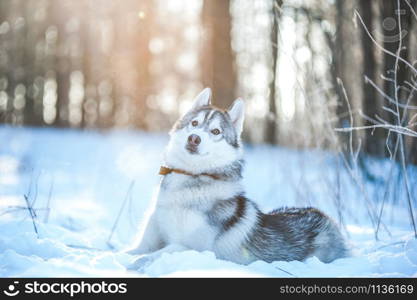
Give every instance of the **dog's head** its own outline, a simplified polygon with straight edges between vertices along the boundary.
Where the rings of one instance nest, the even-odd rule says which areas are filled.
[[[176,123],[173,127],[170,133],[170,141],[165,154],[166,163],[171,167],[182,169],[195,174],[221,168],[241,159],[242,155],[240,136],[242,131],[244,118],[244,103],[242,99],[236,99],[229,109],[225,111],[211,106],[211,90],[207,87],[197,96],[190,110],[181,118]]]

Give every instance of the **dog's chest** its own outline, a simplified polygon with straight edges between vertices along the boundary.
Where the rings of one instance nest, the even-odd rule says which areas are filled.
[[[178,191],[170,186],[165,186],[160,192],[158,196],[158,204],[155,212],[157,218],[159,229],[164,239],[168,243],[181,244],[200,251],[212,249],[216,233],[215,229],[209,223],[205,205],[199,201],[199,196],[189,190],[183,191]]]
[[[159,207],[157,211],[158,225],[164,240],[169,244],[181,244],[200,251],[212,249],[215,235],[212,227],[209,225],[205,214],[201,212],[191,209],[187,209],[179,207],[169,206],[162,207]]]

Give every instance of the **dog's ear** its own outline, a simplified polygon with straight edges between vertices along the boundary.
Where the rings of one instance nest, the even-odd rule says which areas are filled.
[[[211,104],[211,95],[212,93],[210,88],[205,88],[204,90],[200,92],[196,98],[194,100],[191,110],[194,110],[198,108],[203,106],[207,106]]]
[[[239,136],[242,132],[243,128],[244,116],[245,112],[245,108],[243,99],[239,98],[237,98],[229,108],[227,111],[237,132]]]

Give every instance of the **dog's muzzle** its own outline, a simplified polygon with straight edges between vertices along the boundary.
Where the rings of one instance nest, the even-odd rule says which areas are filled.
[[[198,153],[198,146],[201,142],[201,138],[197,135],[195,134],[191,134],[188,138],[186,148],[189,152],[193,154]]]

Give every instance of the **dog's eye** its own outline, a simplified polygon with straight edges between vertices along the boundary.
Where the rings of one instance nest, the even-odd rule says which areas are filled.
[[[194,127],[198,125],[198,121],[195,120],[191,122],[191,125],[194,126]]]
[[[215,129],[211,130],[211,133],[215,135],[219,135],[220,134],[220,130],[218,129]]]

